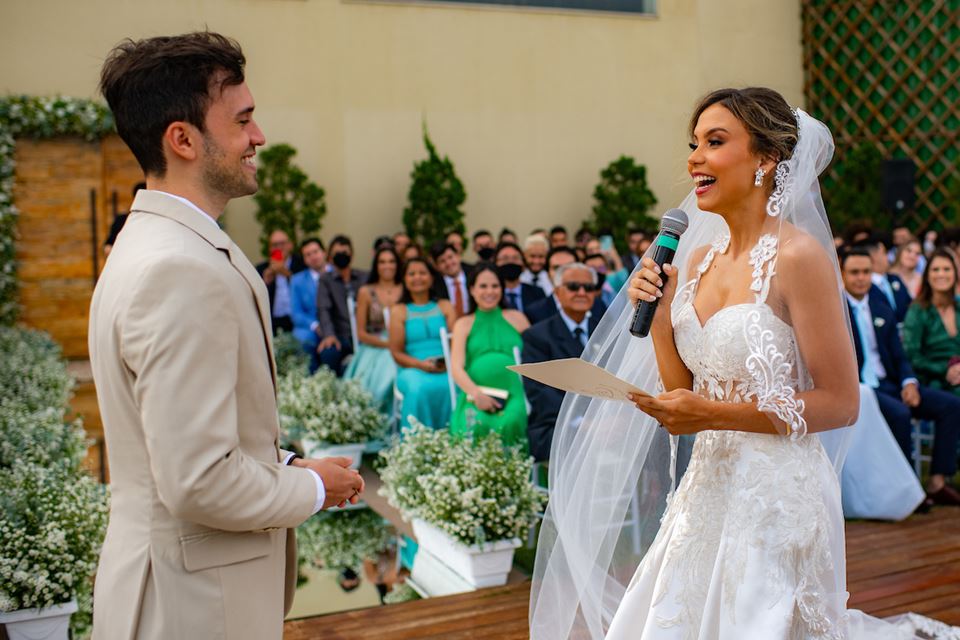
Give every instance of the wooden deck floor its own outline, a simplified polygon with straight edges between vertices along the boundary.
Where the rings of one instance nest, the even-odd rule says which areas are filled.
[[[926,515],[914,516],[902,523],[851,522],[847,524],[848,588],[851,593],[850,606],[883,617],[911,611],[936,618],[954,625],[960,625],[960,509],[941,507]],[[286,623],[284,640],[463,640],[528,640],[527,617],[529,582],[504,587],[488,589],[472,593],[341,613]]]

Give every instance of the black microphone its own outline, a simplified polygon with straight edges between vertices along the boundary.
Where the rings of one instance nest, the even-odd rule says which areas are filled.
[[[682,233],[687,229],[689,223],[687,214],[683,210],[674,208],[667,211],[662,217],[660,231],[654,242],[653,261],[662,269],[663,265],[672,262]],[[638,303],[629,329],[631,334],[636,337],[646,337],[649,333],[659,299],[650,302],[642,300]],[[660,273],[665,286],[667,279],[666,274]]]

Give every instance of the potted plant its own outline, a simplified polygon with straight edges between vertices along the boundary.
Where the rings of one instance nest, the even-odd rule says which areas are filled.
[[[411,176],[412,180],[408,195],[408,204],[403,213],[403,224],[408,235],[425,247],[429,247],[438,241],[442,241],[449,232],[455,231],[465,234],[464,213],[461,207],[467,198],[463,184],[457,175],[452,161],[446,156],[441,157],[430,137],[424,121],[423,126],[423,140],[429,157],[415,163]]]
[[[388,526],[383,517],[370,509],[345,509],[319,512],[298,527],[297,534],[297,545],[301,561],[329,569],[337,569],[348,567],[359,573],[365,559],[372,559],[389,546],[392,537]]]
[[[0,624],[4,624],[10,640],[67,639],[71,614],[77,610],[77,600],[89,595],[107,518],[106,492],[89,476],[61,466],[46,467],[21,459],[18,464],[0,469]]]
[[[367,442],[382,437],[385,430],[385,421],[371,395],[356,381],[339,379],[330,369],[322,368],[312,375],[293,372],[281,378],[278,387],[278,406],[281,424],[289,441],[299,442],[306,457],[349,456],[353,461],[352,468],[359,468],[360,460]]]
[[[419,548],[414,567],[414,579],[418,577],[418,564],[438,567],[438,563],[458,576],[467,589],[505,584],[512,562],[514,549],[521,545],[520,536],[531,527],[543,505],[543,495],[530,483],[532,460],[517,447],[505,448],[495,432],[476,440],[452,439],[446,431],[429,429],[413,419],[400,442],[380,454],[383,460],[381,493],[412,522]],[[437,584],[436,588],[452,593],[457,587]]]

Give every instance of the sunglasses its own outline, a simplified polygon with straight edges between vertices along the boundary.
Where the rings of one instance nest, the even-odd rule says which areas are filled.
[[[599,288],[599,286],[591,283],[571,282],[561,285],[571,292],[575,293],[582,289],[584,291],[588,293],[596,292]]]

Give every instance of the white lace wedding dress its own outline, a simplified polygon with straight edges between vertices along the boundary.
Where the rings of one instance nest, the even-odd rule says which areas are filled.
[[[797,437],[754,434],[735,431],[707,431],[697,434],[690,463],[665,512],[659,532],[626,591],[607,634],[607,640],[819,640],[909,638],[958,638],[960,633],[940,623],[911,614],[892,624],[846,609],[843,527],[840,490],[834,469],[817,436],[804,436],[803,405],[794,392],[807,387],[797,377],[797,347],[793,329],[766,304],[777,248],[777,237],[765,234],[752,252],[754,302],[725,307],[701,324],[692,303],[701,277],[717,254],[727,250],[728,235],[714,242],[692,280],[678,290],[673,307],[674,337],[679,354],[694,376],[694,390],[714,400],[757,402],[761,409],[775,414]]]

